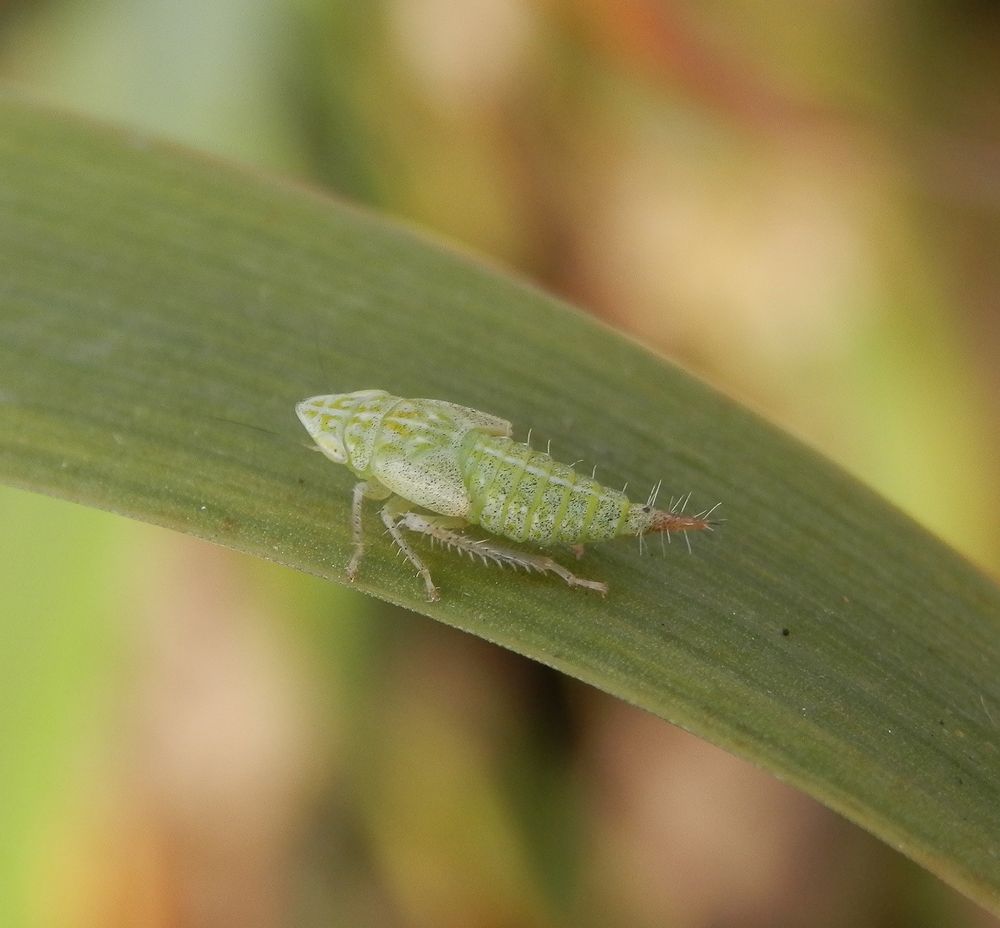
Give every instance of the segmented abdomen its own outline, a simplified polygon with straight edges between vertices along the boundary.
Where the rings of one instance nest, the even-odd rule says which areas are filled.
[[[630,503],[623,493],[603,486],[590,477],[581,475],[568,466],[553,460],[548,454],[532,450],[508,438],[492,436],[474,431],[468,434],[460,455],[460,466],[471,503],[468,519],[494,533],[518,541],[527,541],[545,545],[559,542],[583,543],[607,540],[621,534],[627,519]]]

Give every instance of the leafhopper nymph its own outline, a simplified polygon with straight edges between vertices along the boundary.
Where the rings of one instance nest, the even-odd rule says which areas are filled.
[[[578,577],[547,555],[522,551],[490,540],[470,537],[462,529],[477,524],[494,535],[543,547],[564,544],[577,547],[618,537],[710,529],[711,510],[693,516],[655,508],[655,494],[644,504],[631,502],[623,491],[611,489],[540,452],[511,439],[512,423],[487,413],[440,400],[399,398],[381,390],[363,390],[350,393],[314,396],[295,405],[298,417],[326,457],[349,468],[359,479],[353,491],[352,524],[354,551],[347,568],[348,578],[354,580],[363,554],[362,505],[365,498],[384,501],[380,514],[389,534],[423,578],[430,601],[440,597],[428,569],[403,535],[402,529],[424,534],[452,549],[495,562],[559,576],[571,586],[607,594],[605,583]]]

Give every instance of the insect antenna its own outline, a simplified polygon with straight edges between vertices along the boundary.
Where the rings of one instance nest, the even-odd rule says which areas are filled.
[[[205,418],[218,422],[233,425],[277,437],[285,437],[272,430],[256,425],[215,415],[207,414],[203,414]]]
[[[313,443],[293,439],[275,430],[246,422],[206,413],[198,413],[199,417],[216,422],[235,426],[242,429],[254,431],[274,439],[287,446],[293,443],[310,451],[322,451]]]

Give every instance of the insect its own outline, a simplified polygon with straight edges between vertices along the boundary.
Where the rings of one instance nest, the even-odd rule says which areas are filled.
[[[623,536],[710,529],[711,510],[695,515],[655,509],[655,490],[645,504],[631,502],[623,491],[612,489],[539,451],[513,440],[511,423],[494,415],[441,400],[400,398],[381,390],[364,390],[347,393],[314,396],[296,404],[296,414],[326,458],[348,467],[360,481],[354,487],[351,523],[354,549],[347,567],[348,579],[355,580],[365,547],[361,511],[366,498],[384,502],[380,517],[396,544],[424,579],[428,600],[437,600],[440,594],[426,566],[403,535],[404,529],[425,535],[460,553],[561,577],[568,585],[607,594],[606,583],[580,578],[547,555],[523,551],[489,540],[470,537],[462,529],[476,524],[496,536],[545,547],[560,544],[574,545],[580,556],[584,544]]]

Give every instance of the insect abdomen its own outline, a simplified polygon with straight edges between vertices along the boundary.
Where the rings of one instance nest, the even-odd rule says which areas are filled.
[[[622,492],[610,489],[554,460],[546,453],[534,451],[508,438],[470,433],[460,455],[460,466],[471,503],[468,519],[494,533],[518,541],[527,541],[542,545],[558,543],[583,543],[608,540],[623,532],[629,509],[629,502]]]

